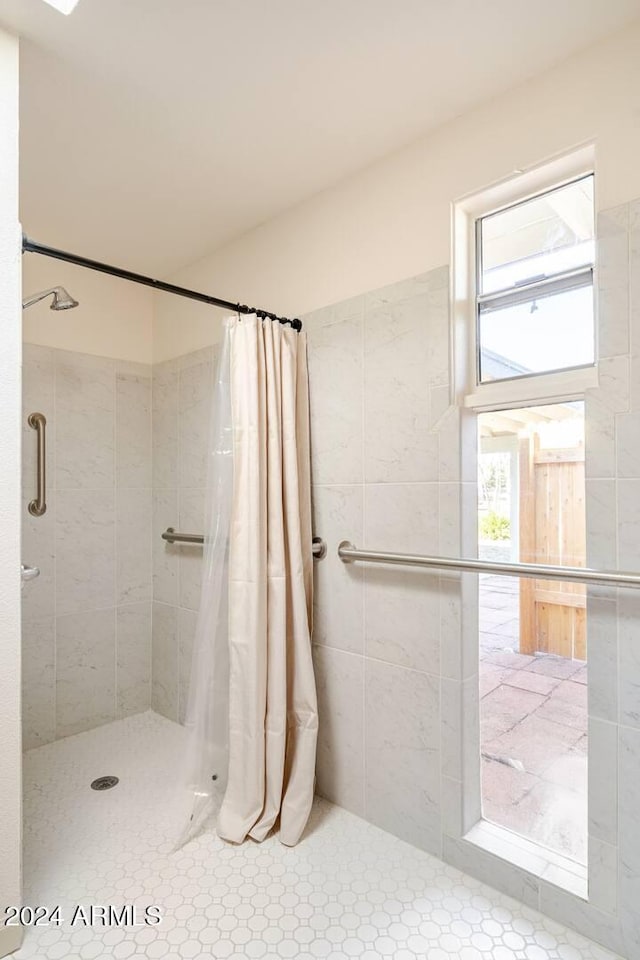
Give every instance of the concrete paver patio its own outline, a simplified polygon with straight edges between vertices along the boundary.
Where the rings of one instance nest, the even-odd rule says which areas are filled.
[[[515,578],[480,576],[480,669],[483,812],[486,818],[578,861],[585,862],[587,830],[587,663],[544,654],[528,656],[519,654],[519,581]]]

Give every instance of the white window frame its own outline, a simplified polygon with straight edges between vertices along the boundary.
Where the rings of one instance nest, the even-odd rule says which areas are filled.
[[[593,144],[588,144],[548,162],[525,171],[518,171],[511,177],[480,192],[464,197],[453,203],[451,297],[453,308],[453,348],[455,399],[464,406],[477,410],[494,410],[509,406],[583,399],[585,390],[598,386],[597,359],[597,341],[595,345],[595,363],[591,365],[484,383],[477,383],[478,359],[477,325],[476,226],[478,220],[507,207],[520,203],[594,173],[595,149]],[[594,264],[594,291],[596,287],[596,268]]]
[[[452,401],[462,407],[463,451],[462,473],[475,483],[475,452],[477,448],[477,413],[584,399],[586,390],[598,386],[598,346],[596,332],[594,365],[477,384],[476,222],[479,218],[569,183],[595,171],[595,145],[590,143],[526,171],[518,170],[509,178],[484,190],[461,198],[452,204],[451,341],[453,378]],[[475,864],[486,854],[486,871],[490,872],[495,858],[517,866],[532,876],[540,877],[584,900],[588,900],[588,868],[483,818],[481,798],[479,704],[473,697],[463,699],[462,737],[478,747],[478,751],[461,749],[462,778],[466,801],[463,805],[461,840],[464,855],[469,847],[468,862]],[[470,656],[476,655],[478,640],[478,625],[471,616],[463,619],[462,634],[463,650]],[[463,517],[462,552],[472,554],[478,542],[475,527],[476,505],[473,516]],[[477,581],[473,587],[469,583],[463,602],[478,610]],[[594,293],[597,288],[597,257],[594,269]],[[596,300],[594,295],[594,325],[597,332]]]

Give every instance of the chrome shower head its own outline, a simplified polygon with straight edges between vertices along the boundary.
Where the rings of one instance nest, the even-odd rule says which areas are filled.
[[[35,294],[23,300],[22,305],[23,309],[36,303],[48,296],[53,295],[53,299],[49,308],[56,311],[70,309],[78,306],[78,301],[73,298],[63,286],[57,286]]]
[[[74,308],[78,306],[79,302],[73,298],[65,288],[60,286],[55,288],[53,298],[50,309],[55,310],[64,310]]]

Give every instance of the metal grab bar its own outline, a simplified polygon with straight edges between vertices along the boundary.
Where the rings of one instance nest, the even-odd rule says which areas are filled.
[[[46,418],[42,413],[34,412],[29,415],[27,423],[37,432],[37,481],[36,498],[28,503],[28,511],[32,516],[41,517],[47,510],[46,498]]]
[[[33,567],[26,565],[23,562],[21,565],[21,580],[24,582],[30,581],[40,576],[40,569],[37,567]]]
[[[463,572],[492,573],[504,576],[511,576],[621,587],[640,587],[640,573],[617,571],[603,571],[586,568],[486,561],[468,558],[435,557],[358,549],[350,542],[345,540],[338,545],[338,555],[344,563],[359,561],[385,564],[413,566],[444,571]]]
[[[204,544],[205,539],[203,535],[176,532],[174,528],[170,527],[161,534],[161,538],[169,543]],[[325,541],[318,537],[314,537],[312,543],[312,553],[315,559],[323,559],[326,555],[327,550]]]
[[[176,532],[174,528],[170,527],[161,534],[162,539],[172,544],[177,542],[180,543],[204,544],[204,535],[181,533]]]

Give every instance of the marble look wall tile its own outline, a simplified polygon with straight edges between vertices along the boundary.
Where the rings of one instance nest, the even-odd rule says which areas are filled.
[[[116,603],[121,604],[152,600],[152,494],[151,489],[133,489],[118,489],[116,496]]]
[[[466,832],[470,829],[482,818],[481,754],[480,749],[480,686],[478,673],[464,680],[461,686],[462,701],[461,706],[461,721],[459,746],[463,788],[463,825]]]
[[[177,625],[177,608],[166,604],[154,602],[152,610],[152,709],[170,719],[178,721],[178,683],[179,671]]]
[[[586,390],[585,395],[585,474],[587,478],[615,477],[615,416],[596,390]]]
[[[587,599],[587,642],[589,673],[589,713],[593,717],[615,723],[618,718],[618,610],[616,601],[594,595],[594,588],[589,588]],[[591,560],[588,565],[600,566]]]
[[[22,561],[40,569],[40,576],[25,586],[22,592],[22,613],[23,625],[30,620],[51,617],[55,614],[55,493],[53,489],[55,478],[55,352],[50,349],[24,343],[22,379],[23,414],[22,447]],[[35,497],[37,482],[36,469],[37,433],[28,425],[27,418],[31,412],[42,412],[46,418],[46,462],[48,483],[47,498],[47,511],[42,517],[32,517],[28,511],[28,503]]]
[[[42,347],[42,353],[36,349],[30,351],[26,349],[32,345],[25,344],[22,372],[22,471],[24,495],[29,501],[36,495],[37,433],[28,423],[28,416],[35,412],[43,413],[46,418],[47,453],[46,457],[47,473],[52,486],[55,474],[55,375],[54,352]]]
[[[342,484],[363,482],[363,299],[358,298],[348,304],[316,312],[304,320],[307,332],[310,391],[310,415],[312,462],[312,479],[315,484]]]
[[[210,361],[186,367],[180,371],[179,384],[179,401],[178,405],[179,419],[178,468],[179,486],[202,487],[207,483],[207,460],[208,440],[212,400],[213,378],[213,367]]]
[[[447,265],[422,274],[392,283],[364,294],[365,311],[374,310],[381,306],[392,304],[424,295],[448,289],[448,281],[449,271]]]
[[[439,613],[438,578],[424,571],[370,566],[365,569],[365,643],[367,655],[434,674],[439,671]],[[376,550],[423,553],[438,550],[438,484],[368,484],[365,488],[365,521],[364,544]]]
[[[115,371],[116,379],[123,378],[151,379],[152,373],[152,364],[115,358]]]
[[[457,557],[461,555],[461,531],[462,509],[462,497],[464,488],[471,486],[457,483],[440,482],[438,486],[439,506],[439,553],[444,556]],[[475,494],[476,485],[474,484],[472,490]]]
[[[428,340],[426,360],[426,374],[432,384],[446,384],[449,378],[449,335],[448,312],[449,266],[443,266],[427,273],[392,284],[364,295],[364,306],[367,323],[370,315],[381,309],[392,308],[406,304],[422,304],[418,309],[420,313],[425,310],[423,322],[428,334]]]
[[[618,851],[616,847],[594,838],[590,838],[588,847],[589,865],[589,901],[597,908],[607,913],[615,914],[617,908],[618,894],[617,888],[618,858]]]
[[[55,619],[50,616],[44,619],[32,620],[22,626],[22,703],[23,749],[27,750],[54,741],[55,735]]]
[[[116,484],[121,487],[150,488],[152,483],[151,388],[150,366],[145,375],[135,375],[119,373],[116,379]]]
[[[361,564],[344,564],[337,555],[337,546],[341,540],[348,539],[357,544],[363,544],[364,489],[362,485],[337,485],[333,486],[313,486],[313,497],[314,534],[321,536],[327,544],[328,550],[327,556],[314,564],[315,585],[314,594],[314,621],[313,638],[315,642],[355,653],[362,653],[364,645],[364,571]]]
[[[185,722],[190,685],[193,650],[198,618],[198,611],[178,609],[178,646],[179,668],[178,699],[178,717],[180,724]]]
[[[195,610],[199,610],[202,581],[203,551],[202,545],[180,544],[179,549],[179,605],[184,608]],[[207,491],[202,488],[180,488],[179,493],[178,513],[179,517],[179,529],[184,532],[203,533],[205,521],[205,499]]]
[[[41,518],[31,518],[26,511],[26,501],[33,496],[33,478],[25,472],[23,487],[25,502],[23,536],[25,558],[41,567],[41,576],[23,592],[25,643],[29,643],[32,620],[52,617],[56,609],[63,626],[61,643],[69,645],[74,629],[86,629],[87,636],[103,635],[107,619],[116,620],[116,586],[119,601],[145,601],[148,608],[151,595],[151,366],[26,345],[25,352],[24,409],[34,405],[48,416],[49,511]],[[90,658],[74,672],[57,676],[57,685],[70,702],[61,701],[53,736],[61,736],[109,718],[147,708],[150,701],[150,614],[144,627],[144,604],[129,606],[118,613],[120,641],[119,687],[116,691],[115,645],[107,688],[102,692],[97,688],[99,672]],[[34,461],[35,436],[25,436],[25,459]],[[148,660],[136,663],[136,650],[141,657],[146,642]],[[33,699],[31,690],[25,690],[25,702]],[[118,522],[113,484],[117,491]],[[54,489],[58,483],[62,487],[58,496]]]
[[[367,654],[435,674],[439,670],[440,616],[437,588],[439,579],[419,570],[401,570],[384,567],[368,567],[365,572],[365,641]],[[414,553],[426,553],[438,550],[438,484],[432,483],[390,484],[367,484],[365,488],[365,521],[364,542],[370,549]]]
[[[439,386],[430,387],[429,396],[429,420],[430,428],[439,431],[442,418],[450,408],[451,402],[451,389],[449,385],[441,385]]]
[[[364,815],[364,662],[362,657],[326,647],[314,645],[314,661],[318,699],[319,725],[317,756],[317,793],[360,816]]]
[[[203,363],[215,364],[218,355],[219,345],[215,345],[207,346],[195,351],[190,352],[179,356],[172,361],[167,361],[174,364],[177,369],[181,371]]]
[[[624,949],[618,920],[608,913],[573,895],[553,884],[540,880],[539,903],[539,910],[547,916],[569,926],[578,931],[584,936],[589,937],[598,942],[607,944],[610,949],[622,954]]]
[[[462,602],[461,583],[459,577],[439,577],[439,609],[440,631],[440,672],[443,677],[459,680],[463,679],[462,668],[462,647],[461,643],[462,629]],[[476,651],[476,673],[477,669],[477,630],[474,639],[474,647]]]
[[[439,578],[416,568],[401,568],[369,565],[365,570],[365,648],[367,656],[437,676],[440,668]],[[372,537],[373,549],[379,549]]]
[[[428,311],[428,294],[385,305],[365,312],[364,337],[364,479],[369,482],[418,481],[432,481],[438,478],[438,435],[429,431],[429,354],[430,334]]]
[[[178,489],[159,488],[153,490],[152,533],[153,580],[153,600],[176,605],[178,601],[178,568],[181,546],[165,542],[160,535],[169,527],[178,528]]]
[[[624,203],[617,206],[601,211],[597,214],[597,233],[598,237],[617,236],[628,231],[631,226],[632,207],[635,215],[635,205],[631,203]]]
[[[640,832],[638,828],[638,811],[640,807],[640,730],[622,726],[619,729],[618,743],[619,771],[619,861],[620,867],[619,874],[620,914],[629,958],[637,956],[640,945],[640,914],[638,908],[640,901]]]
[[[616,482],[614,478],[587,478],[585,483],[587,543],[587,565],[595,568],[615,570],[617,562],[616,539],[615,535],[616,525]]]
[[[618,477],[631,478],[640,478],[640,412],[618,416],[616,420],[616,443],[617,473]]]
[[[614,413],[625,413],[629,411],[630,403],[630,364],[629,357],[625,356],[605,357],[599,358],[598,365],[598,388],[592,388],[608,410]]]
[[[74,734],[114,720],[116,716],[115,689],[116,678],[115,621],[115,609],[94,610],[57,617],[56,624],[56,734],[58,738]]]
[[[416,553],[437,552],[439,547],[438,536],[438,513],[439,499],[438,484],[431,483],[413,484],[367,484],[365,488],[365,540],[367,547],[375,550]]]
[[[449,293],[448,284],[430,292],[428,298],[428,318],[429,340],[427,361],[430,381],[432,385],[447,385],[450,380],[450,337],[449,314]]]
[[[517,899],[522,903],[534,908],[538,907],[538,879],[504,860],[496,857],[472,843],[446,836],[443,842],[444,856],[445,860],[470,875],[481,879],[495,888]]]
[[[23,342],[22,347],[22,358],[23,364],[32,363],[36,364],[55,363],[55,355],[56,351],[53,347],[48,347],[38,344],[34,344],[27,342]]]
[[[638,904],[640,900],[640,879],[636,871],[629,871],[623,864],[619,872],[618,895],[618,909],[622,943],[621,952],[625,957],[634,958],[640,955],[640,916],[638,910]]]
[[[618,569],[635,571],[640,568],[640,478],[625,478],[617,480],[618,552]]]
[[[151,655],[152,629],[151,601],[118,606],[116,613],[117,683],[117,717],[128,716],[151,708]]]
[[[600,213],[597,218],[598,309],[598,323],[599,329],[598,346],[599,356],[603,358],[622,355],[629,352],[628,318],[629,296],[628,205],[617,209]]]
[[[74,613],[84,610],[114,606],[115,598],[115,507],[113,490],[81,490],[60,490],[57,495],[56,518],[56,606],[58,614]]]
[[[463,811],[463,803],[464,795],[462,782],[443,776],[441,786],[441,807],[443,842],[445,837],[459,839],[464,832]]]
[[[178,370],[171,365],[160,364],[153,367],[152,390],[152,471],[154,488],[176,488],[178,484],[178,391],[179,377]]]
[[[603,357],[610,357],[629,352],[629,338],[628,315],[629,310],[628,293],[628,288],[621,283],[610,286],[600,286],[598,293],[598,307],[600,336],[598,345],[599,355]]]
[[[463,685],[459,681],[442,678],[440,682],[441,706],[441,763],[443,776],[461,782],[463,777],[462,748],[461,750],[463,717],[462,713]]]
[[[22,613],[23,623],[33,619],[38,619],[55,615],[55,533],[56,493],[51,491],[47,496],[47,512],[41,517],[32,517],[27,510],[31,496],[22,501],[22,557],[25,564],[38,567],[40,571],[38,578],[25,584],[22,593]]]
[[[460,575],[460,602],[462,614],[461,643],[461,677],[465,680],[477,675],[479,652],[478,648],[479,628],[479,579],[475,574],[468,573]]]
[[[455,406],[449,406],[440,417],[438,424],[439,444],[439,472],[438,479],[442,482],[456,482],[461,480],[462,474],[461,421],[461,410]]]
[[[365,818],[416,846],[436,854],[441,853],[440,798],[440,708],[438,679],[418,672],[367,659],[365,666]]]
[[[640,346],[634,348],[634,352],[630,359],[630,393],[629,408],[637,412],[640,408]],[[640,344],[640,302],[638,308],[638,334],[636,339]]]
[[[640,728],[640,598],[634,590],[621,590],[618,601],[618,650],[619,672],[619,718],[621,723],[631,727]]]
[[[588,791],[589,801],[589,825],[588,829],[589,837],[598,839],[615,846],[617,842],[618,824],[618,729],[615,724],[589,717],[589,752],[591,758],[598,758],[597,764],[590,762],[588,771],[589,781]]]
[[[80,354],[70,354],[65,351],[56,351],[56,389],[55,480],[57,489],[111,489],[114,483],[115,469],[115,372],[114,361]]]
[[[629,261],[630,284],[629,295],[630,331],[632,352],[636,357],[640,352],[640,201],[632,205],[630,212]],[[640,386],[634,377],[634,382],[637,397]],[[635,409],[639,407],[640,403],[635,403]]]

